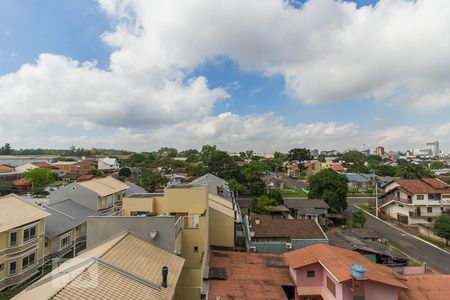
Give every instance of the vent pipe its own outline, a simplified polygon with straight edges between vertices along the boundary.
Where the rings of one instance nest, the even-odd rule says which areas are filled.
[[[167,288],[167,281],[168,271],[168,267],[166,266],[165,265],[162,269],[162,287]]]

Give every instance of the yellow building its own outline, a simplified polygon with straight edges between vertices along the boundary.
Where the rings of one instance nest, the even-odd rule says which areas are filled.
[[[45,219],[49,214],[37,205],[30,203],[16,195],[13,194],[0,198],[0,290],[13,286],[25,281],[39,272],[44,260],[44,249]]]

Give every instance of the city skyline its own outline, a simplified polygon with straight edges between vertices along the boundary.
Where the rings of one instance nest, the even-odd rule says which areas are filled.
[[[213,144],[230,151],[250,149],[260,152],[286,151],[295,147],[342,150],[356,148],[383,146],[387,150],[402,150],[425,147],[425,143],[439,140],[441,149],[446,153],[450,150],[450,88],[450,44],[448,40],[450,24],[448,1],[353,1],[341,2],[329,0],[305,1],[240,1],[238,5],[232,1],[199,1],[195,4],[148,1],[42,1],[36,4],[15,1],[0,4],[0,100],[3,114],[0,124],[0,144],[9,143],[15,148],[66,148],[70,146],[126,149],[139,151],[171,146],[179,149],[198,148],[204,144]]]

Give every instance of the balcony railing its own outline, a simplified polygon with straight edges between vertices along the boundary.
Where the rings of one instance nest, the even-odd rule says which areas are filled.
[[[44,237],[44,234],[42,234],[22,244],[14,245],[16,246],[11,246],[0,251],[0,256],[8,254],[12,254],[15,253],[20,252],[36,245],[39,243],[39,239]]]

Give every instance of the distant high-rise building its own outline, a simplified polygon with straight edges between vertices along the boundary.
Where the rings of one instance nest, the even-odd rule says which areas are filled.
[[[431,150],[433,156],[439,156],[440,154],[439,145],[439,141],[434,141],[436,142],[432,142],[426,143],[426,147]]]
[[[380,146],[377,146],[375,149],[375,155],[382,156],[384,156],[385,152],[385,151],[384,147]]]

